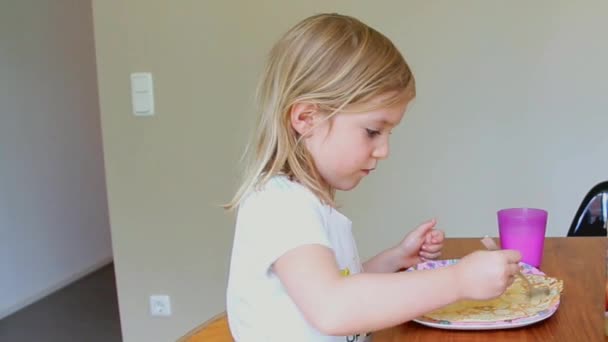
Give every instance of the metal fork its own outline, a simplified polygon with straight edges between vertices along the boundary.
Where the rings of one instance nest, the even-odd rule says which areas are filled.
[[[550,289],[545,286],[539,286],[532,284],[528,278],[518,269],[516,275],[518,276],[526,283],[528,291],[528,297],[531,298],[537,295],[550,295]],[[486,235],[480,242],[489,250],[494,251],[500,249],[496,244],[493,239]]]

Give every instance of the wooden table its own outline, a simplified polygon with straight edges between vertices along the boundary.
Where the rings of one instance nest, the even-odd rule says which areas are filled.
[[[525,327],[513,329],[482,331],[462,331],[437,329],[424,326],[414,322],[410,322],[374,333],[373,342],[412,341],[489,341],[493,342],[506,341],[583,341],[587,342],[605,341],[604,328],[604,309],[606,274],[605,262],[607,242],[606,237],[559,237],[557,238],[546,238],[542,263],[540,269],[548,275],[565,281],[559,308],[553,316],[544,321]],[[458,258],[480,248],[480,238],[451,238],[446,240],[442,258]]]

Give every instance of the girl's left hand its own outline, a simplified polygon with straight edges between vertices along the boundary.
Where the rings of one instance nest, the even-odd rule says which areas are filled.
[[[442,246],[443,248],[444,235],[443,231],[435,229],[436,222],[435,218],[423,223],[415,229],[407,234],[397,247],[399,257],[403,263],[403,268],[407,268],[428,259],[437,259],[441,254]]]

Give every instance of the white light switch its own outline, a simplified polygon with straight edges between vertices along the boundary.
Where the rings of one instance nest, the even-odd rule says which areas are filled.
[[[154,97],[152,76],[151,73],[131,73],[131,90],[132,100],[133,114],[137,116],[149,116],[154,115]]]

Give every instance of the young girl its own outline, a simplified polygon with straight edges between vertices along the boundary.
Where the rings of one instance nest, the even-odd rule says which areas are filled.
[[[242,184],[228,208],[238,210],[227,293],[227,310],[231,331],[236,341],[341,341],[366,341],[370,332],[398,324],[461,299],[488,299],[500,295],[513,280],[520,257],[515,251],[479,251],[466,256],[455,266],[420,272],[396,272],[424,260],[440,256],[444,234],[435,228],[435,219],[424,223],[405,236],[401,242],[361,265],[351,230],[351,221],[337,210],[334,199],[335,190],[350,191],[389,154],[389,133],[400,123],[408,104],[415,96],[414,78],[405,60],[388,38],[354,18],[336,14],[321,14],[303,20],[287,32],[272,49],[258,92],[260,115],[254,140],[248,148],[251,158]]]

